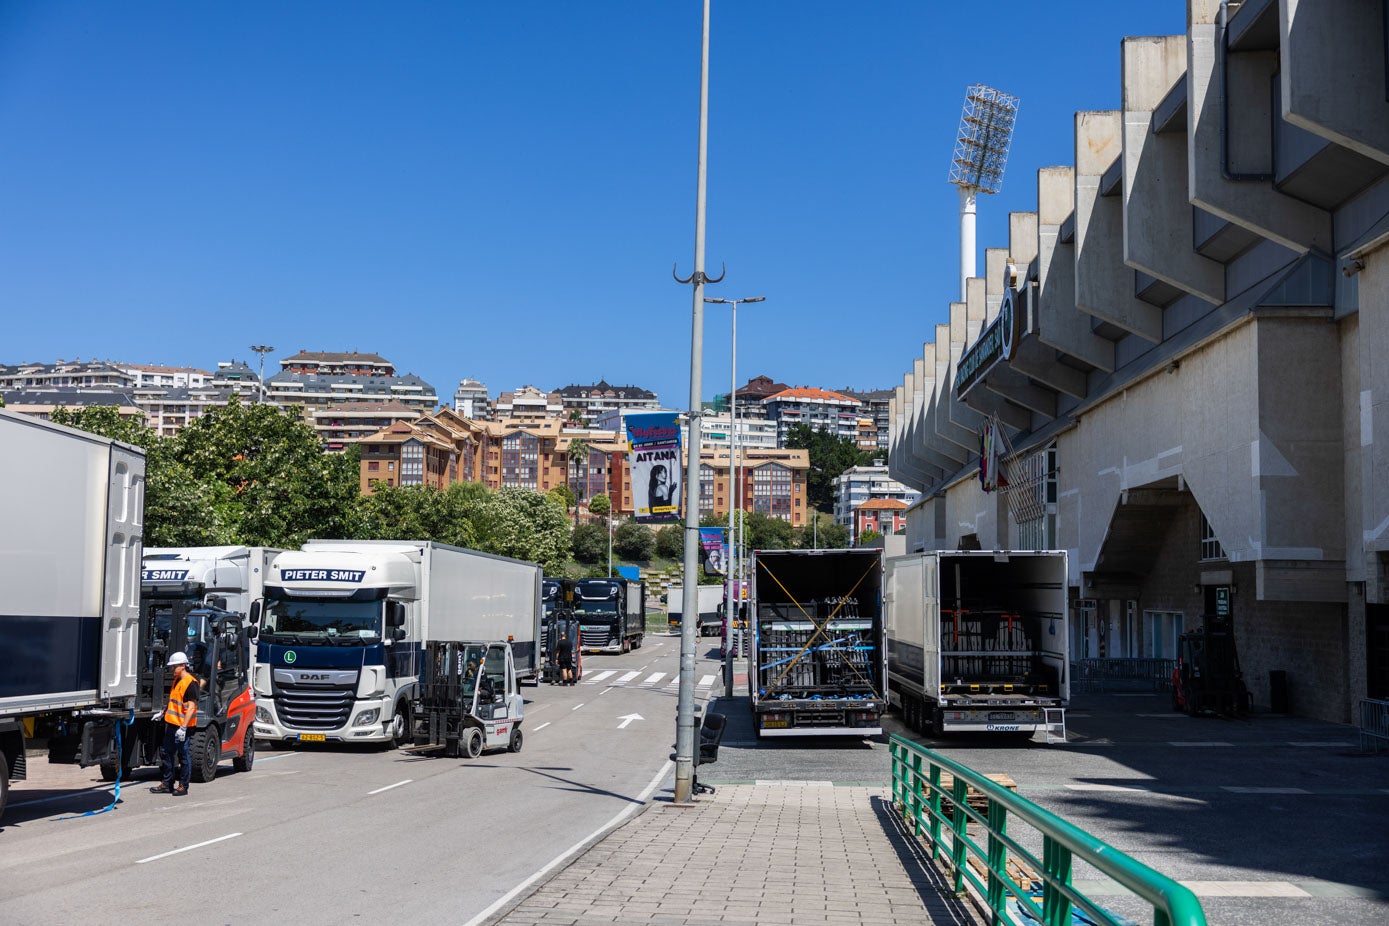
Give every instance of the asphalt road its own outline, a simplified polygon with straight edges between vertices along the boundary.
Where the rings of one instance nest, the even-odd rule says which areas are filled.
[[[679,644],[676,637],[648,634],[644,647],[625,656],[584,656],[585,680],[576,686],[525,688],[524,751],[488,753],[474,760],[419,757],[395,751],[318,747],[260,753],[252,772],[236,775],[225,762],[215,782],[193,786],[185,799],[148,793],[158,770],[145,769],[126,787],[115,812],[67,819],[111,801],[93,770],[32,763],[30,781],[16,784],[0,833],[0,922],[10,925],[68,922],[127,924],[289,921],[299,925],[375,919],[384,922],[467,924],[672,782]],[[713,692],[719,663],[700,658],[695,668],[699,695]]]

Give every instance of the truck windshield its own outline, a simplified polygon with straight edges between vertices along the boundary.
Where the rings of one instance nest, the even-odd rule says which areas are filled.
[[[575,601],[575,612],[582,614],[612,614],[617,612],[617,603],[614,599],[594,600],[581,600]]]
[[[266,599],[260,640],[268,643],[298,645],[366,645],[380,642],[382,638],[382,603],[377,601],[312,600],[306,599]]]

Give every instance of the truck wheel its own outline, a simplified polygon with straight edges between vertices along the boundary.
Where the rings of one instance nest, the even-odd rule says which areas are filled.
[[[391,721],[391,740],[388,744],[389,748],[400,748],[410,743],[410,726],[409,709],[407,703],[402,700],[396,704]]]
[[[480,729],[474,727],[467,730],[463,737],[462,749],[464,757],[469,758],[476,758],[481,755],[483,747],[483,735]]]
[[[943,711],[938,708],[931,708],[931,715],[930,735],[934,738],[943,738],[945,734],[943,715]]]
[[[251,772],[254,762],[256,744],[253,727],[248,727],[243,740],[242,751],[241,755],[233,758],[233,767],[238,772]]]
[[[220,757],[220,739],[217,726],[210,726],[195,733],[190,743],[190,759],[192,763],[191,780],[200,783],[211,782],[215,778]]]
[[[523,744],[523,735],[521,729],[517,728],[512,731],[508,748],[510,752],[515,753],[521,752]]]
[[[139,744],[138,737],[132,724],[122,735],[121,754],[120,761],[112,760],[103,760],[100,764],[100,770],[103,781],[110,782],[116,781],[118,775],[123,780],[128,780],[133,773],[135,766],[134,757],[135,751]]]

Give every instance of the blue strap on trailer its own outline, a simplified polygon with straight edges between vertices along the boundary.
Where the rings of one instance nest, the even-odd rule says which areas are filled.
[[[56,818],[59,822],[96,816],[105,813],[114,809],[120,801],[121,777],[124,770],[122,739],[122,726],[127,727],[134,723],[134,711],[132,707],[127,718],[116,723],[116,741],[117,771],[111,803],[102,808],[85,812],[86,813]]]

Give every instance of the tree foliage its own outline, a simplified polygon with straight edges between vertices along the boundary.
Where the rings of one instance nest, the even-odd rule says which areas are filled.
[[[871,455],[859,450],[853,441],[847,438],[836,437],[827,430],[813,429],[808,424],[795,424],[788,430],[785,444],[787,448],[808,450],[810,466],[807,489],[810,505],[820,511],[832,512],[834,507],[834,495],[833,480],[850,467],[871,463]]]
[[[601,516],[607,516],[611,511],[611,501],[608,495],[600,494],[592,497],[588,503],[589,510],[594,514]]]
[[[608,535],[605,527],[598,524],[584,524],[574,528],[572,535],[572,550],[574,558],[581,563],[590,564],[606,561],[608,546]]]
[[[756,512],[749,512],[746,516],[745,527],[745,546],[749,549],[789,549],[794,547],[794,530],[789,522]]]
[[[563,506],[567,511],[576,505],[577,498],[573,490],[568,485],[560,484],[549,490],[547,496],[553,501]]]
[[[655,555],[667,559],[678,559],[683,556],[684,540],[682,528],[676,525],[664,525],[655,533]]]
[[[847,528],[836,522],[834,518],[822,512],[812,510],[811,514],[814,520],[811,525],[797,529],[795,541],[799,549],[841,549],[849,547],[849,533]]]
[[[879,532],[870,528],[864,530],[857,540],[857,547],[868,547],[872,546],[882,539],[883,535]]]
[[[627,521],[617,526],[613,539],[613,549],[616,554],[627,560],[646,561],[650,560],[655,550],[655,537],[649,528],[633,521]]]
[[[503,488],[479,497],[472,516],[476,548],[482,551],[539,563],[548,571],[557,571],[570,556],[571,540],[569,520],[563,507],[537,492],[519,488]]]
[[[456,483],[442,491],[431,486],[387,486],[378,484],[371,495],[361,497],[357,502],[352,533],[355,539],[392,540],[429,540],[471,548],[478,542],[472,518],[487,493],[485,487],[477,483]]]

